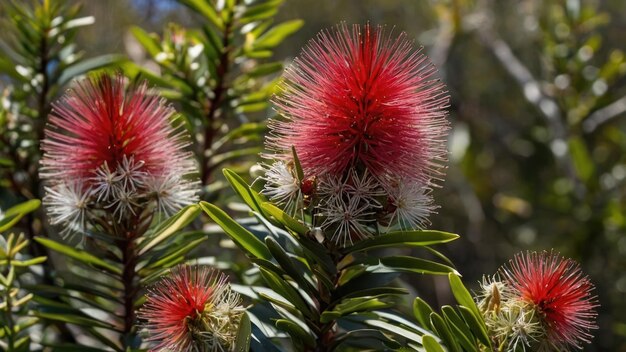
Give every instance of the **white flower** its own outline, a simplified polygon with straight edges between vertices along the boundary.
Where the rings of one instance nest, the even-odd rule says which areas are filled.
[[[389,194],[389,203],[393,210],[390,216],[389,225],[389,229],[395,225],[404,230],[413,229],[422,229],[431,223],[427,218],[436,208],[433,204],[433,200],[431,194],[431,189],[420,184],[406,180],[400,180],[392,183],[388,190]]]
[[[352,186],[347,185],[341,178],[333,175],[328,175],[319,178],[319,182],[317,192],[317,197],[319,198],[319,202],[322,207],[325,205],[332,204],[336,205],[343,203],[343,198]]]
[[[262,178],[266,183],[261,193],[267,196],[272,201],[282,206],[285,211],[289,214],[295,214],[301,206],[303,198],[300,186],[300,182],[286,163],[282,161],[278,161],[269,167],[265,166],[267,170]]]
[[[135,191],[144,184],[145,177],[147,176],[147,172],[143,171],[144,162],[140,160],[135,163],[134,156],[130,156],[124,155],[121,163],[118,164],[116,172],[119,174],[119,182],[121,182],[122,189],[127,192]]]
[[[346,189],[350,195],[350,196],[355,198],[359,201],[364,201],[369,205],[377,208],[381,206],[377,198],[385,195],[385,193],[379,182],[367,170],[360,176],[353,170],[350,180],[350,185]]]
[[[67,226],[61,233],[67,234],[73,231],[82,231],[85,226],[86,215],[88,210],[88,204],[91,191],[85,190],[82,182],[64,182],[49,187],[45,187],[46,195],[42,200],[47,209],[48,216],[52,225],[63,225]]]
[[[93,186],[92,193],[97,196],[97,202],[108,199],[118,192],[117,185],[120,178],[119,174],[115,171],[111,171],[109,167],[107,162],[105,161],[95,172],[96,175],[92,178],[93,182]]]
[[[158,212],[169,216],[186,206],[197,202],[199,198],[197,194],[200,185],[199,180],[186,178],[174,173],[163,176],[152,176],[147,178],[146,183],[147,190],[156,198]]]
[[[368,223],[372,223],[373,217],[375,213],[371,211],[371,207],[366,203],[362,203],[356,198],[351,198],[346,202],[340,197],[339,200],[327,203],[320,206],[320,216],[324,217],[324,221],[322,222],[321,226],[324,231],[334,231],[330,239],[341,247],[345,247],[349,244],[352,245],[355,240],[359,240],[371,237],[371,234],[368,228]]]

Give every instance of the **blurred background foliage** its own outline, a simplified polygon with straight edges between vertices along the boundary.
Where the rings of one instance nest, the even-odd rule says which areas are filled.
[[[463,274],[466,284],[474,289],[483,273],[491,273],[521,249],[541,250],[552,248],[579,261],[596,285],[601,304],[595,341],[585,349],[591,351],[626,351],[626,205],[625,197],[626,167],[626,69],[624,39],[626,35],[626,1],[538,0],[508,1],[482,0],[417,1],[407,0],[286,0],[274,19],[276,23],[304,18],[304,26],[275,49],[273,59],[288,64],[310,38],[338,22],[383,24],[406,32],[426,49],[448,87],[452,101],[450,119],[453,127],[449,139],[450,159],[447,180],[434,196],[441,208],[432,219],[432,228],[461,234],[461,238],[444,250]],[[122,68],[155,72],[155,76],[177,75],[176,66],[165,67],[138,39],[137,26],[145,33],[156,33],[156,44],[165,46],[179,28],[167,23],[194,29],[190,44],[204,39],[201,27],[208,22],[197,12],[175,0],[108,0],[104,1],[83,1],[81,16],[94,16],[96,22],[76,32],[77,45],[87,58],[116,54],[130,58],[134,64],[123,63]],[[446,278],[410,278],[416,293],[436,306],[452,302]],[[269,105],[256,105],[247,113],[236,103],[224,105],[221,111],[240,122],[259,122],[274,113]],[[231,81],[272,60],[234,51],[230,59],[236,68]],[[278,66],[266,66],[262,81],[253,88],[241,86],[238,97],[262,88],[280,73]],[[180,104],[180,89],[159,85],[155,79],[154,84],[168,91],[186,115],[200,114],[203,106]],[[16,203],[10,194],[3,191],[2,209]],[[3,103],[0,113],[0,122],[16,108]],[[234,127],[208,126],[224,137]],[[199,97],[215,97],[211,91],[197,93]],[[245,36],[232,38],[244,48]],[[35,92],[40,92],[36,81],[30,81]],[[4,90],[3,97],[21,92]],[[0,75],[3,89],[9,77]],[[0,17],[8,18],[4,5]],[[258,102],[272,92],[268,88]],[[206,143],[206,139],[196,138],[196,143]],[[250,161],[239,165],[242,172]]]

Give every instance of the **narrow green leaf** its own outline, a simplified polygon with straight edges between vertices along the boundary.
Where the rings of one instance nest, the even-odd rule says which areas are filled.
[[[312,282],[307,281],[303,272],[299,272],[296,265],[286,252],[274,238],[268,236],[265,240],[267,247],[282,269],[303,289],[310,295],[314,295],[317,291]]]
[[[11,264],[17,267],[27,267],[45,262],[47,258],[45,257],[36,257],[34,258],[22,261],[20,260],[13,260],[12,259]],[[4,261],[0,261],[1,264]]]
[[[233,189],[239,196],[252,210],[264,215],[264,213],[260,205],[261,205],[264,200],[253,190],[249,186],[237,173],[229,169],[223,169],[223,173],[225,177],[230,184]]]
[[[426,352],[446,352],[433,336],[425,335],[422,338],[422,344],[425,349]]]
[[[448,274],[451,289],[454,296],[458,303],[470,309],[475,315],[480,316],[480,312],[468,290],[466,289],[461,280],[460,277],[453,273]]]
[[[594,162],[584,141],[579,137],[571,137],[568,142],[569,146],[570,152],[576,173],[582,181],[586,182],[589,181],[595,172],[594,167]]]
[[[426,246],[450,242],[458,238],[458,235],[446,232],[430,230],[416,230],[414,231],[405,231],[393,232],[374,237],[358,242],[354,245],[345,249],[344,253],[351,253],[360,251],[364,251],[376,248],[399,246],[405,247],[420,246]]]
[[[449,352],[461,352],[461,349],[445,321],[440,315],[436,313],[432,313],[430,317],[431,324],[434,330],[448,348]]]
[[[459,343],[463,347],[463,351],[478,352],[478,346],[475,338],[472,334],[469,327],[467,325],[454,309],[453,307],[447,305],[442,307],[442,312],[444,317],[447,322],[449,327],[452,331],[454,336]]]
[[[268,285],[271,288],[277,293],[283,297],[291,304],[297,308],[301,313],[310,318],[313,314],[310,308],[300,296],[298,292],[288,283],[282,278],[278,275],[274,273],[263,268],[260,268],[261,275]]]
[[[235,339],[234,350],[237,352],[245,352],[249,351],[250,347],[251,339],[251,322],[248,313],[244,312],[239,323],[239,327],[236,340]]]
[[[34,314],[38,317],[43,319],[47,319],[55,321],[59,321],[77,325],[81,326],[96,327],[105,328],[115,330],[113,326],[109,324],[103,322],[99,320],[87,317],[74,315],[68,312],[60,313],[49,313],[45,312],[35,311]]]
[[[199,206],[214,220],[239,247],[254,257],[268,260],[272,257],[268,249],[263,242],[254,235],[240,225],[224,212],[213,204],[202,201]]]
[[[183,4],[189,7],[193,10],[198,12],[202,15],[219,29],[222,30],[224,26],[222,19],[218,15],[216,11],[212,6],[211,2],[203,0],[178,0]]]
[[[62,244],[52,240],[36,236],[34,240],[48,248],[65,255],[87,265],[96,267],[118,275],[122,275],[122,271],[120,268],[113,265],[85,251],[76,249]]]
[[[147,241],[140,244],[139,257],[145,254],[153,248],[167,239],[185,227],[190,223],[197,218],[201,210],[199,205],[193,204],[185,207],[176,214],[161,224],[158,227]]]
[[[284,319],[278,319],[276,322],[276,327],[281,330],[285,331],[291,336],[294,341],[298,341],[303,342],[306,346],[313,347],[315,346],[315,341],[314,337],[310,335],[310,334],[297,324],[291,321]]]
[[[129,59],[121,55],[109,54],[82,60],[66,68],[59,78],[58,83],[60,85],[64,85],[72,79],[82,75],[90,71],[102,68],[110,67],[114,67],[123,63]]]
[[[39,208],[42,201],[35,199],[18,204],[8,209],[4,212],[3,217],[0,221],[0,232],[5,232],[17,223],[21,218],[27,214],[32,212]]]
[[[459,306],[458,308],[462,316],[470,328],[473,333],[480,341],[480,342],[486,346],[491,350],[491,341],[487,333],[487,330],[481,315],[480,317],[475,316],[473,312],[468,308],[464,306]]]
[[[249,72],[246,73],[247,76],[252,77],[260,77],[268,75],[280,71],[283,67],[282,63],[280,62],[273,62],[271,63],[267,63],[259,65]]]
[[[304,173],[298,156],[296,151],[295,146],[292,146],[292,151],[293,159],[296,170],[296,174],[298,178],[298,179],[301,183],[304,179]]]
[[[367,264],[373,264],[377,261],[379,261],[379,265],[374,265],[367,268],[368,272],[376,273],[397,272],[405,272],[426,274],[439,275],[446,275],[452,272],[457,272],[454,268],[432,261],[414,257],[406,256],[392,256],[388,257],[368,259]]]
[[[273,27],[266,32],[262,35],[252,44],[255,49],[270,49],[275,47],[281,43],[285,38],[294,33],[301,28],[305,21],[299,20],[291,20],[279,24]]]
[[[327,310],[322,313],[320,320],[323,323],[328,323],[346,315],[357,312],[371,311],[373,310],[387,308],[393,306],[393,303],[381,301],[378,297],[360,297],[356,298],[351,298],[345,299],[339,304],[332,308],[332,310]]]
[[[433,329],[430,320],[430,316],[433,312],[432,308],[424,300],[419,297],[416,297],[413,303],[413,313],[418,322],[425,328],[431,330]]]
[[[268,214],[274,217],[278,221],[282,224],[288,229],[292,231],[296,234],[300,236],[304,236],[309,230],[309,228],[297,220],[290,216],[279,208],[269,202],[263,202],[260,207]]]
[[[159,42],[151,35],[145,31],[141,27],[135,26],[130,27],[130,31],[137,40],[152,57],[154,57],[161,52],[161,48]]]

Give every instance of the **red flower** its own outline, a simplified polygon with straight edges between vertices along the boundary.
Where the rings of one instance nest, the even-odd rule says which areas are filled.
[[[380,27],[354,25],[350,30],[345,24],[332,31],[321,32],[316,39],[312,40],[290,67],[286,69],[282,86],[283,93],[273,98],[279,112],[285,118],[270,121],[271,134],[268,140],[268,147],[276,152],[289,154],[292,146],[296,149],[305,173],[314,176],[328,173],[338,176],[346,175],[350,167],[366,167],[379,181],[390,175],[429,184],[433,177],[440,179],[442,164],[446,157],[445,138],[448,124],[445,118],[448,101],[444,85],[433,78],[436,69],[420,51],[415,49],[404,33],[395,38]]]
[[[588,279],[582,273],[578,264],[572,260],[560,257],[556,254],[544,252],[540,253],[533,252],[516,255],[502,271],[507,281],[518,293],[521,299],[535,307],[545,329],[548,344],[559,349],[565,349],[569,346],[574,347],[581,347],[582,342],[589,342],[592,337],[588,330],[596,328],[595,322],[597,302],[595,297],[590,294],[594,287]]]
[[[133,90],[126,91],[123,76],[118,75],[115,79],[105,74],[81,81],[61,99],[59,103],[53,105],[53,111],[50,116],[45,138],[42,143],[45,156],[42,162],[42,177],[49,179],[60,178],[66,180],[89,177],[106,163],[113,171],[127,159],[133,158],[135,162],[141,162],[144,166],[142,171],[152,174],[161,174],[168,171],[172,165],[180,165],[181,149],[186,143],[170,124],[170,119],[175,113],[174,109],[164,104],[163,100],[155,95],[149,94],[145,83]]]
[[[219,329],[211,330],[212,323],[216,318],[212,312],[218,311],[227,315],[234,310],[238,311],[239,296],[230,292],[226,276],[214,270],[203,267],[193,267],[184,265],[179,267],[168,277],[161,280],[147,296],[146,302],[139,312],[139,317],[147,321],[145,326],[151,336],[146,341],[155,342],[154,351],[166,350],[179,351],[209,351],[219,345],[225,346],[227,341],[219,340],[223,334]],[[225,313],[219,310],[225,303],[228,307]],[[234,326],[238,324],[237,320],[233,322]]]
[[[52,223],[66,226],[64,232],[83,231],[95,215],[87,208],[111,210],[120,223],[124,218],[133,217],[149,206],[148,202],[156,202],[156,208],[160,213],[173,214],[181,208],[196,201],[199,183],[193,175],[196,169],[192,154],[183,150],[188,144],[188,136],[182,127],[171,126],[176,111],[146,87],[146,83],[126,89],[123,76],[99,75],[79,82],[54,105],[42,144],[43,153],[41,173],[47,194],[43,201],[47,208]],[[67,201],[68,197],[76,201]]]

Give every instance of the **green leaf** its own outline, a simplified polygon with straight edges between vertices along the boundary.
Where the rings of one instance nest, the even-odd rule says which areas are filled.
[[[155,38],[141,28],[142,27],[135,26],[130,27],[130,31],[137,40],[152,57],[154,57],[162,51],[159,42]]]
[[[446,352],[433,336],[425,335],[422,338],[422,344],[424,347],[426,352]]]
[[[477,317],[470,309],[464,306],[459,306],[458,308],[462,316],[473,333],[479,340],[483,344],[491,350],[491,341],[487,333],[487,330],[484,322],[481,316]]]
[[[279,208],[269,202],[263,202],[260,207],[268,214],[272,216],[279,222],[285,226],[288,229],[300,236],[304,236],[309,230],[309,228],[297,220],[290,216]]]
[[[63,85],[70,81],[70,80],[93,70],[103,68],[116,66],[121,64],[128,60],[127,58],[121,55],[109,54],[83,60],[79,61],[65,69],[59,78],[58,83],[59,85]]]
[[[76,249],[62,244],[52,240],[40,237],[35,237],[35,241],[43,245],[48,248],[65,255],[87,265],[96,267],[118,275],[122,275],[122,270],[119,268],[89,253],[85,251]]]
[[[306,346],[313,347],[315,346],[315,341],[314,337],[297,324],[291,321],[284,319],[278,319],[276,322],[276,327],[281,330],[286,331],[294,340],[294,342],[297,341],[303,342]]]
[[[239,328],[237,333],[237,337],[234,344],[234,350],[237,352],[245,352],[249,351],[250,347],[251,337],[252,333],[251,332],[251,322],[248,313],[244,312],[239,323]]]
[[[169,238],[197,218],[201,210],[199,205],[193,204],[183,208],[176,214],[158,226],[158,227],[146,242],[141,242],[140,247],[139,256],[143,255],[162,242]]]
[[[47,258],[47,257],[43,256],[41,257],[37,257],[30,259],[22,261],[20,260],[13,260],[12,259],[11,264],[17,267],[27,267],[45,262]],[[6,265],[7,260],[0,260],[0,265]]]
[[[0,232],[5,232],[13,226],[27,214],[32,212],[39,208],[41,201],[36,199],[34,199],[19,204],[10,208],[4,212],[4,216],[0,221]]]
[[[299,20],[290,20],[277,25],[268,30],[268,31],[259,37],[253,44],[254,49],[270,49],[275,47],[281,43],[285,38],[294,33],[301,28],[305,21]]]
[[[306,289],[307,293],[313,296],[317,291],[312,282],[309,282],[306,278],[304,273],[299,271],[298,268],[297,263],[294,262],[280,245],[274,238],[267,236],[265,240],[267,247],[280,266],[302,289]]]
[[[296,174],[298,178],[298,179],[301,183],[304,179],[304,173],[298,156],[296,151],[295,146],[292,146],[292,152],[294,165],[296,170]]]
[[[425,246],[450,242],[458,238],[458,235],[446,232],[430,230],[416,230],[414,231],[405,231],[393,232],[374,237],[358,242],[354,245],[345,249],[344,253],[350,253],[369,250],[374,248],[378,248],[398,246],[404,247],[421,246]]]
[[[376,273],[397,272],[403,272],[427,274],[438,275],[446,275],[451,272],[456,273],[454,268],[432,261],[414,257],[406,256],[391,256],[389,257],[384,257],[379,259],[375,258],[366,260],[367,264],[373,264],[377,261],[379,261],[378,265],[369,266],[367,269],[368,272]]]
[[[432,326],[430,322],[430,316],[433,312],[432,308],[423,300],[419,297],[416,297],[413,303],[413,313],[415,317],[421,325],[423,327],[427,329],[432,330]]]
[[[224,25],[222,19],[218,15],[215,9],[214,9],[209,1],[201,0],[178,0],[183,4],[189,7],[193,10],[198,12],[202,15],[208,20],[221,30],[223,29]]]
[[[73,315],[70,310],[60,313],[51,313],[36,311],[33,314],[38,317],[43,319],[47,319],[51,320],[64,322],[81,326],[105,328],[115,330],[114,326],[103,322],[99,320],[83,316]]]
[[[460,346],[458,344],[448,326],[445,321],[440,315],[436,313],[432,313],[430,317],[431,324],[434,330],[448,348],[450,352],[461,352]]]
[[[453,307],[447,305],[442,307],[442,313],[448,324],[448,325],[453,332],[456,339],[465,351],[478,352],[478,347],[476,341],[470,330],[470,329],[464,321],[458,314]]]
[[[272,257],[268,249],[262,241],[258,239],[255,235],[251,233],[236,222],[222,210],[210,203],[202,201],[199,206],[204,210],[207,215],[213,219],[239,247],[254,257],[263,259],[270,260]]]
[[[271,62],[273,63],[268,63],[259,65],[256,67],[251,71],[246,73],[247,76],[252,77],[260,77],[268,75],[280,71],[283,67],[282,63],[280,62]]]
[[[461,280],[460,277],[452,273],[448,275],[451,289],[454,296],[458,303],[470,309],[476,316],[481,316],[480,312],[468,290],[466,289]]]
[[[300,296],[298,292],[288,283],[282,278],[278,275],[274,273],[263,268],[260,268],[261,275],[266,282],[270,288],[283,297],[294,306],[303,314],[309,318],[313,316],[313,313],[310,308]]]
[[[345,299],[339,304],[332,308],[332,310],[327,310],[322,313],[320,320],[323,323],[328,323],[346,315],[357,312],[369,311],[386,308],[393,306],[393,303],[381,301],[378,297],[359,297],[357,298],[351,298]]]
[[[265,201],[257,193],[252,190],[246,182],[235,172],[229,169],[223,169],[223,173],[225,177],[230,184],[233,189],[239,196],[252,210],[264,215],[264,213],[260,205]]]
[[[586,145],[583,140],[579,137],[571,137],[568,142],[571,155],[574,166],[576,173],[581,180],[585,182],[589,181],[594,174],[594,162],[590,155]]]

